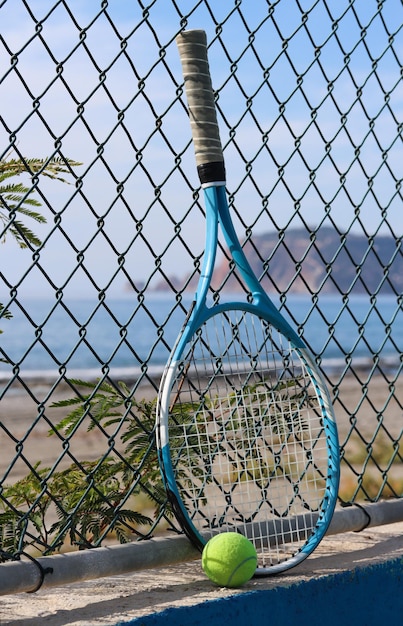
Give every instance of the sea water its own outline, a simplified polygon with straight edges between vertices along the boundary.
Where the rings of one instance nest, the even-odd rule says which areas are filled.
[[[5,380],[11,377],[15,368],[32,376],[42,377],[65,368],[70,376],[79,376],[84,379],[99,375],[105,365],[118,376],[136,376],[146,369],[157,377],[162,370],[191,303],[192,295],[185,296],[180,303],[171,295],[154,293],[139,302],[135,295],[103,301],[75,299],[57,301],[33,299],[11,305],[12,320],[0,319],[0,328],[3,332],[0,336],[1,357],[5,362],[0,362],[0,379]],[[315,303],[310,296],[290,295],[283,304],[282,311],[314,353],[319,356],[323,369],[343,368],[350,362],[370,367],[374,360],[379,358],[385,367],[394,367],[399,363],[403,349],[403,311],[397,297],[385,296],[374,298],[362,296],[345,298],[336,296],[321,296]]]

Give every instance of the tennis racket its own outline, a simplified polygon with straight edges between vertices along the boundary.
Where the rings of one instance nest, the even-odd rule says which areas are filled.
[[[158,396],[156,436],[162,476],[175,515],[183,530],[200,550],[215,533],[234,531],[242,533],[254,543],[258,554],[257,574],[262,575],[284,571],[299,563],[313,551],[324,535],[331,520],[337,496],[339,476],[339,454],[337,432],[330,398],[323,379],[309,350],[262,289],[245,256],[232,223],[226,198],[224,161],[208,64],[206,36],[202,30],[183,31],[176,39],[182,64],[198,173],[203,188],[206,211],[206,244],[201,274],[193,303],[164,370]],[[209,306],[208,295],[216,257],[219,225],[222,231],[236,270],[246,287],[245,301],[223,302]]]

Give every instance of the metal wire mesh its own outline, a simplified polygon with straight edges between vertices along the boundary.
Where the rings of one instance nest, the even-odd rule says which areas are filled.
[[[401,184],[403,9],[399,0],[257,0],[236,0],[231,3],[165,1],[80,3],[73,0],[4,0],[0,3],[1,175],[0,236],[3,241],[0,281],[1,352],[0,443],[0,561],[34,550],[46,554],[70,544],[82,548],[147,536],[175,527],[160,483],[153,437],[155,398],[161,370],[190,303],[203,252],[204,219],[185,110],[181,72],[174,39],[182,28],[205,28],[210,44],[210,58],[228,172],[228,195],[239,235],[264,284],[316,354],[331,388],[339,425],[342,460],[341,500],[350,502],[402,496],[402,276]],[[215,301],[240,288],[223,249],[212,292]],[[56,161],[63,169],[63,182],[48,177]],[[30,206],[47,220],[37,224],[23,210]]]

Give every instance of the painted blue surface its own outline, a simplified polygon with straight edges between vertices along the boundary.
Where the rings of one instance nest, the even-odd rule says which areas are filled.
[[[273,589],[242,593],[221,599],[205,602],[196,606],[171,608],[159,613],[124,622],[124,626],[222,626],[226,624],[233,626],[248,626],[255,623],[263,625],[306,626],[376,626],[388,624],[403,624],[403,557],[385,563],[304,582],[287,587],[280,586]]]

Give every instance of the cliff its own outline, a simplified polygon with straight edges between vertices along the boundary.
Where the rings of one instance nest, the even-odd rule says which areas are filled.
[[[369,293],[403,293],[403,249],[401,240],[397,240],[391,235],[377,235],[368,238],[364,235],[354,233],[340,234],[335,228],[323,227],[316,231],[309,232],[305,229],[289,229],[281,233],[273,232],[261,234],[254,234],[252,240],[245,243],[244,251],[254,271],[260,278],[263,288],[269,292],[310,293],[352,293],[356,294]],[[213,285],[217,290],[222,284],[224,290],[235,292],[242,289],[239,279],[233,273],[226,279],[229,269],[229,260],[222,256],[214,272]],[[173,277],[172,282],[177,285],[186,283],[186,275],[182,279]],[[197,282],[194,278],[189,284],[189,289],[194,291]],[[155,289],[167,289],[166,283],[160,283]]]

